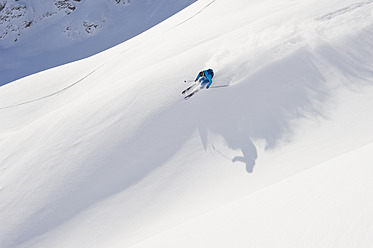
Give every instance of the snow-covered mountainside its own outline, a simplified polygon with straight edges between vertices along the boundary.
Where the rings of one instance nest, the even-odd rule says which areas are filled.
[[[109,48],[137,35],[164,20],[194,2],[195,0],[108,0],[101,1],[83,0],[54,0],[50,1],[40,0],[0,0],[0,86],[4,84],[28,75],[89,56]]]
[[[373,16],[373,0],[252,0],[199,0],[153,28],[117,46],[91,57],[41,72],[0,87],[0,243],[2,248],[117,247],[260,247],[314,247],[371,248],[373,244]],[[188,86],[183,80],[193,80],[199,71],[207,68],[214,68],[213,86],[230,85],[201,91],[188,100],[184,100],[180,92]]]

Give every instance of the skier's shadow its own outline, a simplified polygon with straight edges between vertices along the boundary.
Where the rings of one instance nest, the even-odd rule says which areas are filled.
[[[242,139],[238,140],[233,141],[235,142],[230,142],[229,139],[226,139],[227,144],[231,149],[236,150],[241,150],[242,154],[242,156],[236,156],[231,159],[232,162],[239,165],[242,163],[246,165],[246,170],[248,173],[252,173],[254,169],[256,162],[257,156],[258,158],[257,150],[254,144],[249,137],[242,136]]]
[[[243,156],[237,156],[232,159],[232,162],[242,162],[246,164],[246,170],[248,173],[252,173],[255,165],[255,162],[257,158],[258,157],[256,148],[254,144],[253,144],[251,140],[248,140],[242,149]]]
[[[227,117],[226,113],[218,113],[212,113],[209,115],[205,115],[199,117],[201,122],[197,124],[203,146],[207,151],[208,143],[210,142],[208,139],[208,130],[218,134],[222,135],[228,147],[233,150],[241,150],[242,156],[238,155],[232,158],[225,155],[218,149],[213,145],[214,150],[226,159],[236,164],[242,164],[242,163],[246,165],[246,170],[248,173],[252,173],[254,169],[257,157],[258,157],[257,150],[248,133],[248,129],[243,129],[239,127],[243,122],[232,119],[236,123],[232,125],[232,121],[226,121],[233,117]],[[235,114],[231,111],[232,115]]]

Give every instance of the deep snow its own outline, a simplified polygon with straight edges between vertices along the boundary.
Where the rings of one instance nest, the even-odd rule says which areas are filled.
[[[296,247],[371,247],[373,243],[372,155],[373,133],[373,84],[373,1],[290,1],[200,0],[159,25],[124,43],[90,58],[38,73],[0,88],[0,170],[0,243],[5,247]],[[186,86],[183,79],[193,79],[200,69],[209,68],[215,69],[214,85],[231,84],[227,87],[200,92],[185,102],[180,93]]]

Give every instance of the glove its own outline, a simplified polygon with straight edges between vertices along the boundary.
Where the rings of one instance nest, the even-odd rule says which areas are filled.
[[[207,86],[206,89],[209,89],[210,86]]]

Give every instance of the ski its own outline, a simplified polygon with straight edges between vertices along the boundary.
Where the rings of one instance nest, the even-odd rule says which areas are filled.
[[[196,85],[196,84],[193,80],[193,84],[184,90],[183,89],[182,94],[184,94]]]
[[[184,97],[185,100],[189,99],[191,97],[196,93],[199,91],[197,90],[194,91],[188,95]]]
[[[184,94],[191,89],[194,85],[191,86],[182,91],[182,94]]]

